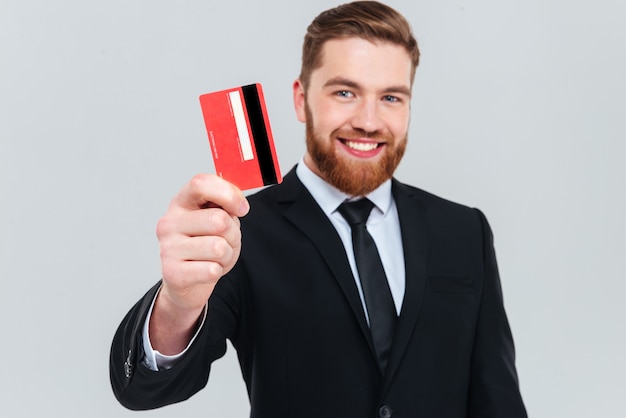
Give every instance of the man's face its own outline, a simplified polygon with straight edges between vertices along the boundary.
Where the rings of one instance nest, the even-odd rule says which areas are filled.
[[[315,173],[340,190],[352,196],[366,195],[392,176],[403,155],[406,145],[410,112],[411,80],[411,59],[404,48],[390,43],[372,43],[360,38],[348,38],[327,41],[322,48],[322,66],[312,72],[307,92],[299,81],[294,82],[294,101],[299,121],[306,122],[307,150],[304,161]]]

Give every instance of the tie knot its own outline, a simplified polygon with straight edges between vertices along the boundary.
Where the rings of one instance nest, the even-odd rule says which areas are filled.
[[[338,209],[340,213],[346,220],[350,225],[365,224],[367,220],[374,205],[368,198],[364,198],[356,201],[345,202],[340,205]]]

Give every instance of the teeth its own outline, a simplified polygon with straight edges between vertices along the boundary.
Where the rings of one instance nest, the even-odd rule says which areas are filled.
[[[346,141],[345,144],[350,148],[360,151],[369,151],[373,150],[377,148],[378,144],[374,142],[358,142]]]

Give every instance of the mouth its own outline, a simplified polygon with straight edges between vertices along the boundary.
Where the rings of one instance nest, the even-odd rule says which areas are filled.
[[[364,152],[368,152],[372,151],[384,144],[376,142],[348,140],[344,139],[339,139],[346,147],[356,151]]]
[[[385,142],[379,142],[374,140],[354,139],[337,137],[338,141],[343,145],[346,150],[350,153],[360,157],[371,157],[379,153],[385,144]]]

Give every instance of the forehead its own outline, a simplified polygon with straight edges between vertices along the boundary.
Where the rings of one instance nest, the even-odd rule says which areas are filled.
[[[321,53],[321,65],[311,73],[311,83],[316,84],[320,83],[324,84],[326,80],[339,77],[350,79],[363,86],[383,88],[390,85],[404,85],[410,88],[412,63],[408,52],[402,46],[386,42],[373,42],[361,38],[351,37],[329,40],[323,45]]]

